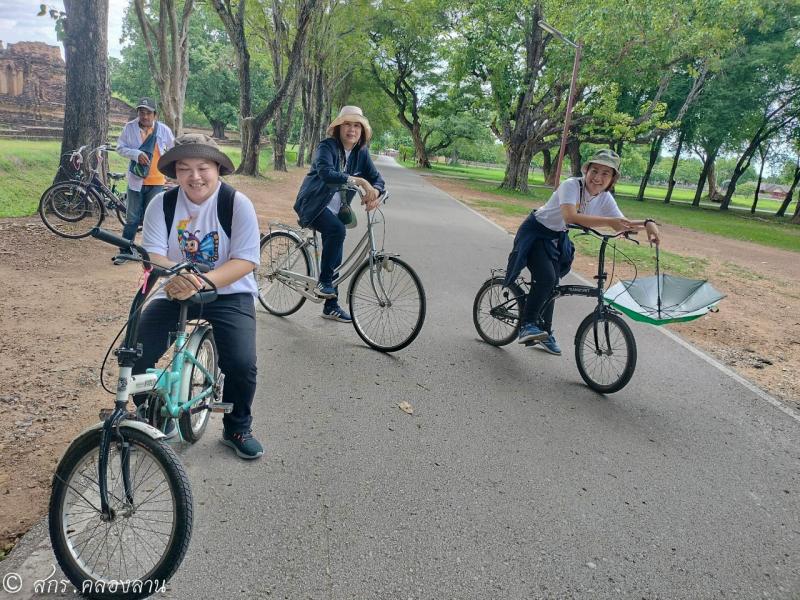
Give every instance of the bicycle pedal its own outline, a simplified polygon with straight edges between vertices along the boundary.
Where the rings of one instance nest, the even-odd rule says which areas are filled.
[[[233,403],[217,402],[213,402],[208,405],[210,411],[216,413],[221,413],[228,414],[232,412],[233,408]]]

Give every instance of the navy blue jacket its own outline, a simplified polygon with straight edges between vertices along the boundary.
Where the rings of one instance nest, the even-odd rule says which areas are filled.
[[[346,165],[343,165],[345,154],[344,147],[338,139],[330,137],[323,140],[316,149],[310,170],[304,179],[294,205],[294,209],[298,215],[299,224],[304,227],[310,225],[323,209],[325,209],[335,193],[346,183],[348,176],[362,177],[378,190],[383,192],[385,184],[371,159],[368,147],[358,144],[353,148]],[[347,201],[351,200],[356,192],[348,192]]]
[[[538,222],[533,210],[519,228],[515,237],[512,251],[509,256],[504,283],[505,287],[513,283],[528,263],[528,257],[533,248],[534,243],[537,239],[556,240],[556,244],[544,244],[545,250],[555,265],[556,272],[561,278],[569,272],[574,256],[574,247],[566,231],[561,232],[552,230]]]

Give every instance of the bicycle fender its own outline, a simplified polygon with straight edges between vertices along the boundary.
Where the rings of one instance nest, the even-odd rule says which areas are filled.
[[[147,423],[140,421],[128,419],[124,419],[118,424],[122,428],[130,428],[135,429],[143,433],[156,440],[162,439],[166,437],[164,433]],[[74,444],[83,437],[90,434],[96,430],[102,429],[104,425],[104,421],[98,421],[97,423],[87,428],[79,434],[79,436],[73,441],[71,445]]]
[[[303,243],[304,239],[294,231],[289,229],[275,229],[261,236],[260,243],[265,239],[274,233],[282,233],[288,235],[292,238],[299,243]]]

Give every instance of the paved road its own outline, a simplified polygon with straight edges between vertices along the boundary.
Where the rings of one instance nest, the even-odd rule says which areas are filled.
[[[415,344],[393,356],[366,349],[350,326],[321,320],[318,306],[309,306],[283,320],[259,312],[259,378],[255,431],[268,447],[268,456],[253,465],[237,459],[218,443],[218,420],[198,445],[183,452],[196,502],[195,531],[189,553],[165,596],[171,598],[610,598],[800,598],[800,422],[655,329],[633,325],[641,356],[632,382],[622,392],[603,398],[583,386],[570,353],[573,331],[592,305],[582,298],[560,300],[556,321],[565,356],[559,358],[514,344],[498,350],[479,342],[471,321],[471,301],[491,266],[504,264],[512,238],[416,176],[383,159],[379,165],[394,195],[385,211],[388,224],[386,248],[401,253],[418,271],[427,290],[429,315]],[[27,578],[47,576],[52,562],[42,528],[36,529],[0,570],[20,569]],[[396,408],[402,400],[414,405],[413,417]]]

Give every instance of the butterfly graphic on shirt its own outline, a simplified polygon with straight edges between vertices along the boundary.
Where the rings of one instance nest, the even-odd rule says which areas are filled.
[[[179,246],[185,259],[195,263],[206,265],[212,268],[219,257],[219,235],[217,231],[208,232],[201,238],[201,230],[192,231],[186,228],[188,221],[181,221],[178,225],[177,231],[178,235]]]

